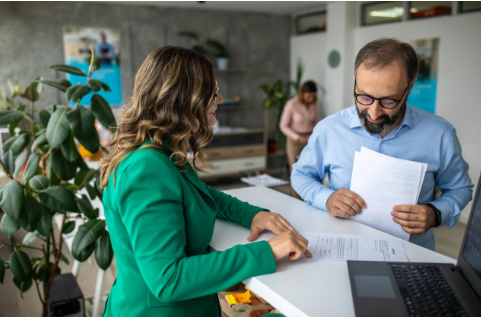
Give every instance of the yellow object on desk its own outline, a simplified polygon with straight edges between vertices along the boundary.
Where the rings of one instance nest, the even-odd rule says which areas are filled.
[[[251,295],[249,290],[248,289],[245,293],[237,294],[231,294],[225,295],[225,299],[227,303],[231,307],[234,305],[241,303],[251,304]]]
[[[102,157],[103,154],[101,149],[97,153],[93,154],[86,149],[85,147],[80,144],[78,149],[80,154],[83,159],[87,158],[91,161],[99,161]]]

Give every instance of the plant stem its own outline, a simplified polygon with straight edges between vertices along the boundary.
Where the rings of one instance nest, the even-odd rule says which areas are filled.
[[[32,249],[42,251],[44,251],[40,248],[36,247],[28,246],[21,244],[20,244],[5,243],[1,245],[0,248],[4,246],[9,246],[25,248]]]
[[[51,236],[52,240],[53,250],[55,256],[57,255],[57,251],[55,237],[52,229],[51,231]]]
[[[61,252],[58,252],[55,258],[54,263],[50,272],[49,280],[48,280],[44,296],[45,301],[48,302],[49,297],[49,293],[55,276],[56,269],[57,269],[61,254]],[[61,250],[62,248],[63,240],[63,236],[61,233],[63,230],[64,225],[66,221],[67,216],[65,213],[63,216],[62,224],[60,230],[60,239],[58,249]]]
[[[39,298],[43,305],[45,302],[43,298],[42,298],[38,283],[38,281],[34,279],[36,286],[37,291]]]
[[[30,108],[31,106],[31,120],[32,118],[31,125],[32,139],[35,140],[35,136],[34,121],[34,101],[31,101]]]
[[[7,176],[8,177],[12,179],[13,179],[12,175],[10,175],[6,169],[6,168],[3,163],[1,159],[0,160],[0,164],[2,168]]]

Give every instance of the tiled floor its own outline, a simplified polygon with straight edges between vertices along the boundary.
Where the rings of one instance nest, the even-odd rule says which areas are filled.
[[[13,283],[11,271],[7,270],[5,275],[4,284],[0,286],[0,317],[36,317],[40,316],[41,308],[37,293],[34,286],[23,295],[23,300]],[[435,230],[435,234],[437,243],[436,251],[453,258],[457,258],[464,234],[466,228],[465,224],[459,223],[451,229],[445,227]],[[85,298],[89,299],[93,297],[98,267],[93,259],[89,265],[88,261],[81,264],[78,278],[78,282]],[[250,186],[235,179],[222,180],[224,181],[209,182],[210,185],[220,190],[224,190]],[[63,273],[71,272],[73,260],[72,256],[68,250],[64,250],[70,263],[69,265],[62,263],[61,268]],[[113,282],[114,278],[111,273],[107,271],[103,289],[106,295]],[[0,256],[4,261],[7,260],[10,252],[7,247],[0,248]],[[289,186],[280,186],[273,189],[289,194],[290,190]],[[20,231],[15,236],[15,241],[22,241],[25,231]],[[89,317],[92,308],[91,302],[87,301],[86,306]],[[31,256],[37,256],[37,251],[33,250],[25,251]],[[5,237],[1,236],[1,242],[5,241]]]

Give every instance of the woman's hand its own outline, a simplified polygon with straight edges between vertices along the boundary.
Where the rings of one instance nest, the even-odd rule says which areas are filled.
[[[298,260],[304,253],[308,258],[312,258],[312,254],[307,250],[308,240],[303,237],[297,233],[293,231],[284,231],[284,232],[269,240],[268,242],[272,250],[275,260],[278,261],[284,257],[289,256],[289,260]]]
[[[250,241],[255,241],[260,233],[267,229],[279,236],[269,240],[269,243],[276,259],[277,260],[293,253],[293,257],[289,259],[298,259],[303,252],[308,258],[312,257],[311,253],[307,249],[307,240],[298,234],[298,233],[286,219],[277,213],[262,211],[256,214],[251,223],[251,234],[247,239]],[[302,252],[297,256],[296,250]],[[285,250],[294,250],[289,252]]]

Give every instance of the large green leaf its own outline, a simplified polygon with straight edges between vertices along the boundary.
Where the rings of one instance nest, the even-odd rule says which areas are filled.
[[[4,143],[2,147],[3,152],[5,153],[9,150],[12,150],[13,156],[15,157],[24,150],[25,147],[29,144],[30,140],[30,135],[25,133],[21,133],[21,134],[11,138]]]
[[[99,215],[99,210],[97,209],[94,210],[90,202],[86,199],[77,199],[76,202],[80,212],[90,219],[96,219]]]
[[[13,175],[16,178],[24,165],[26,160],[27,160],[28,155],[28,151],[24,151],[16,158],[15,163],[15,169]]]
[[[42,133],[44,134],[41,134],[36,138],[31,147],[31,151],[34,152],[34,149],[38,146],[40,146],[48,143],[46,136],[46,133]]]
[[[107,101],[100,95],[94,94],[91,100],[91,107],[94,115],[104,127],[108,129],[116,127],[116,122],[115,117]]]
[[[76,67],[63,64],[57,64],[49,67],[49,69],[57,70],[58,71],[67,73],[79,76],[83,76],[86,77],[86,74]]]
[[[69,123],[67,119],[67,114],[69,109],[65,107],[61,107],[56,110],[53,114],[48,123],[46,135],[47,137],[48,143],[51,149],[55,149],[68,137],[70,128]]]
[[[60,186],[53,186],[41,191],[39,195],[41,202],[47,207],[52,210],[60,212],[69,211],[73,211],[77,210],[75,201],[73,193],[66,189]]]
[[[93,219],[80,226],[76,235],[75,236],[72,246],[72,254],[74,258],[80,261],[80,256],[83,250],[87,248],[88,246],[93,244],[99,237],[102,233],[105,227],[105,221],[97,219]]]
[[[4,125],[12,123],[19,122],[23,117],[24,113],[20,111],[0,111],[0,125]]]
[[[2,218],[0,225],[0,231],[9,239],[18,231],[20,227],[19,224],[5,213]]]
[[[84,185],[88,184],[93,178],[95,174],[96,171],[92,169],[90,169],[86,171],[80,171],[76,174],[74,183],[79,186],[83,184]]]
[[[90,65],[92,57],[94,58],[92,65],[93,71],[100,69],[101,63],[101,58],[102,57],[98,56],[91,55],[86,58],[86,59],[89,65]]]
[[[18,217],[18,222],[26,231],[31,232],[35,231],[42,216],[42,209],[40,204],[35,197],[26,195],[26,204],[19,218]]]
[[[94,251],[95,247],[95,243],[92,243],[77,254],[74,255],[72,252],[72,254],[76,260],[82,262],[88,259]]]
[[[42,205],[42,216],[39,222],[37,229],[38,232],[44,236],[47,237],[49,236],[52,228],[52,215],[49,209],[46,207]]]
[[[34,232],[30,232],[26,235],[25,236],[22,242],[23,245],[28,246],[32,246],[36,240],[40,238],[42,236],[36,231]]]
[[[29,290],[33,283],[33,280],[31,279],[27,281],[21,281],[15,277],[14,276],[13,281],[14,283],[21,292],[23,293]],[[23,296],[21,294],[21,296],[23,300]]]
[[[91,135],[93,130],[95,130],[95,117],[91,111],[79,105],[77,105],[72,111],[68,113],[68,120],[71,128],[76,138],[81,140],[86,139]]]
[[[25,205],[25,197],[22,185],[16,180],[12,180],[4,186],[2,192],[2,199],[0,203],[0,206],[4,211],[10,217],[15,220],[18,220]]]
[[[92,79],[91,79],[89,83],[90,88],[94,91],[96,92],[102,89],[103,91],[110,92],[111,90],[108,85],[98,80]]]
[[[29,158],[23,176],[24,181],[28,180],[36,174],[39,164],[41,157],[38,153],[33,153]]]
[[[94,200],[97,196],[97,194],[95,188],[93,187],[89,184],[88,184],[84,187],[86,187],[88,194],[91,200]]]
[[[19,281],[23,282],[27,282],[32,279],[33,272],[31,263],[30,259],[27,254],[20,250],[16,249],[10,255],[10,268],[15,278]]]
[[[48,178],[43,175],[35,175],[30,179],[28,183],[31,188],[36,190],[39,191],[46,189],[49,185],[49,181]]]
[[[49,126],[48,125],[48,123],[51,117],[51,113],[44,109],[43,109],[39,112],[39,116],[41,124],[45,127]]]
[[[47,80],[42,80],[38,82],[51,86],[60,90],[64,92],[66,92],[66,91],[71,85],[70,81],[69,81],[65,79],[60,79],[55,81]]]
[[[37,86],[32,84],[26,88],[23,96],[28,100],[32,102],[37,101],[40,97],[40,95],[38,91],[37,90]]]
[[[85,162],[81,156],[79,156],[79,157],[76,161],[77,167],[79,167],[81,171],[88,171],[89,169],[88,165]]]
[[[75,162],[79,156],[79,153],[76,146],[73,136],[69,136],[61,145],[61,147],[62,153],[66,160],[70,162]]]
[[[5,265],[2,259],[0,257],[0,283],[3,284],[5,273]]]
[[[77,185],[66,182],[67,183],[63,183],[59,185],[67,189],[73,193],[75,194],[78,190],[78,186]]]
[[[10,175],[11,175],[14,173],[15,169],[15,162],[13,154],[11,150],[10,150],[4,154],[2,158],[2,161],[7,173]]]
[[[61,179],[67,181],[71,179],[75,176],[77,167],[77,165],[66,160],[63,155],[61,150],[56,150],[51,154],[52,156],[52,166],[54,171],[59,175]]]
[[[13,122],[15,123],[10,123],[8,126],[10,136],[14,136],[15,134],[15,129],[18,127],[19,123],[20,122]]]
[[[79,101],[86,95],[90,93],[91,89],[87,86],[83,84],[77,84],[68,88],[66,92],[66,96],[68,101],[78,102]]]
[[[99,239],[97,239],[95,247],[95,258],[98,265],[101,269],[106,270],[110,265],[112,261],[113,257],[113,251],[110,239],[109,233],[104,229]]]

